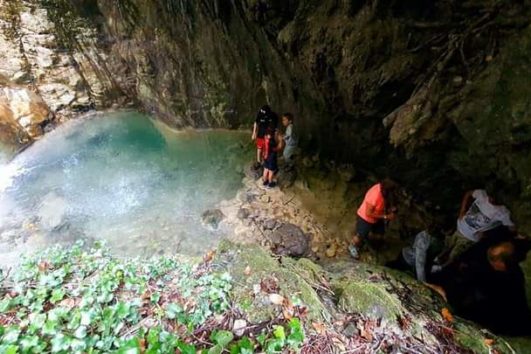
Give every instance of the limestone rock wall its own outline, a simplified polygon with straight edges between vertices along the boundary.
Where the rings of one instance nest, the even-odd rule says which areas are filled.
[[[422,199],[430,201],[434,211],[454,216],[464,190],[498,182],[523,229],[531,227],[528,171],[529,90],[524,83],[528,74],[530,6],[527,2],[467,1],[446,0],[437,2],[409,1],[257,1],[125,0],[119,2],[97,1],[98,15],[88,17],[103,19],[102,32],[111,39],[110,54],[124,65],[124,72],[130,77],[124,90],[132,90],[143,107],[174,127],[193,126],[250,127],[257,108],[267,101],[278,111],[293,111],[296,116],[296,127],[305,152],[340,161],[353,163],[359,171],[370,171],[379,176],[391,175]],[[87,6],[96,0],[75,2]]]
[[[107,107],[120,95],[112,75],[106,67],[108,63],[104,48],[98,42],[96,29],[68,11],[61,12],[60,21],[52,22],[54,12],[59,13],[58,2],[11,0],[0,0],[0,83],[2,111],[0,115],[0,121],[7,128],[3,135],[8,135],[7,127],[14,131],[8,134],[18,136],[17,143],[23,144],[41,135],[47,123],[54,124],[75,116],[90,109]],[[30,106],[23,108],[32,112],[16,112],[22,103]],[[12,117],[18,122],[19,126],[7,123]],[[10,110],[6,111],[6,106],[12,106]],[[65,33],[64,28],[69,28]]]

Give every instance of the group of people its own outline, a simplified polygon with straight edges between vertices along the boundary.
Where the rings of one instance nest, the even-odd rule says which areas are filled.
[[[263,185],[267,188],[271,188],[276,186],[275,177],[278,171],[278,162],[279,154],[281,153],[287,168],[292,168],[295,153],[297,145],[297,141],[293,127],[294,115],[288,112],[282,115],[281,120],[284,131],[279,130],[278,125],[279,121],[278,116],[269,105],[265,105],[258,111],[253,128],[252,137],[256,144],[257,151],[256,156],[256,167],[263,166],[263,174],[262,179]]]
[[[488,192],[481,189],[467,192],[462,201],[455,233],[444,238],[436,237],[435,228],[422,231],[416,235],[412,245],[402,249],[396,260],[386,263],[388,267],[404,271],[411,270],[417,278],[439,294],[453,307],[457,314],[481,324],[501,334],[520,335],[531,335],[531,313],[527,304],[524,275],[519,263],[525,260],[527,252],[531,249],[531,240],[517,233],[508,209],[495,197],[496,189]],[[396,184],[387,179],[370,187],[357,211],[356,231],[349,250],[353,258],[359,258],[361,247],[371,238],[379,239],[383,236],[388,222],[396,218]]]

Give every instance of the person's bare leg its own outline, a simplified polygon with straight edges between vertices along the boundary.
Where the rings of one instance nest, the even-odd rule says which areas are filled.
[[[257,151],[257,161],[260,165],[262,162],[262,149],[258,148]]]
[[[264,183],[268,182],[268,171],[265,167],[264,169],[262,179],[262,180]]]
[[[353,245],[357,247],[361,246],[362,241],[361,237],[357,234],[356,233],[353,237]]]

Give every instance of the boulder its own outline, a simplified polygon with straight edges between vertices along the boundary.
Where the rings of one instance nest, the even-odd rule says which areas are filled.
[[[291,224],[283,224],[273,232],[272,232],[269,238],[273,252],[279,255],[300,257],[307,253],[309,245],[309,238],[298,226]]]

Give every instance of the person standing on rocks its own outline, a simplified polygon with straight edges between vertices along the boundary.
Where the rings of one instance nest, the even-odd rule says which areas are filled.
[[[256,159],[257,157],[256,167],[258,168],[263,162],[263,152],[265,145],[265,135],[268,128],[272,127],[276,130],[278,123],[278,115],[272,111],[270,105],[265,105],[260,108],[257,114],[253,128],[252,140],[256,142],[257,152]]]
[[[265,136],[265,140],[263,152],[264,165],[263,180],[263,185],[267,188],[273,188],[276,184],[273,179],[275,175],[278,170],[278,152],[282,151],[283,145],[283,140],[280,134],[275,130],[273,126],[270,126],[267,130]]]
[[[283,114],[282,119],[282,124],[285,128],[284,137],[283,136],[284,142],[284,146],[283,155],[284,159],[287,169],[293,168],[293,160],[295,152],[297,145],[297,139],[293,130],[293,123],[294,119],[293,114],[288,112]]]
[[[348,248],[352,258],[359,259],[359,250],[364,240],[368,239],[370,233],[377,237],[382,237],[385,231],[385,223],[395,219],[396,215],[396,209],[393,205],[393,201],[396,188],[396,184],[388,178],[372,186],[367,192],[361,205],[357,211],[357,215],[356,232],[353,238],[353,244]]]

